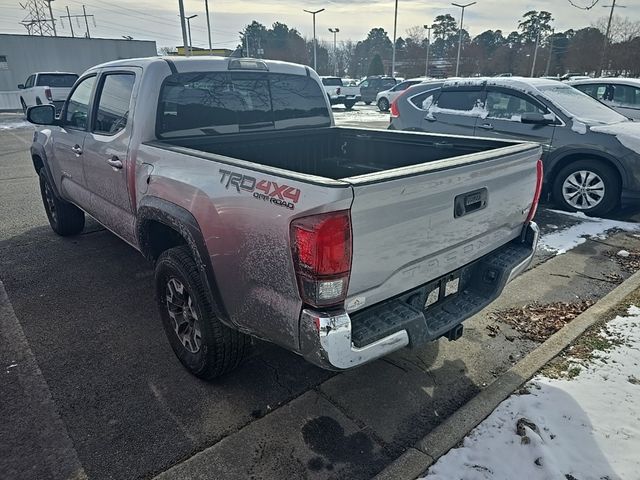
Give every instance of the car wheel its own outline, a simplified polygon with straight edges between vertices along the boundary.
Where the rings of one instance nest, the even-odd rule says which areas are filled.
[[[85,216],[83,211],[74,205],[63,200],[57,197],[51,186],[43,168],[40,170],[39,177],[40,187],[42,199],[46,214],[51,227],[54,232],[61,236],[70,236],[79,234],[83,230],[85,223]]]
[[[377,104],[380,111],[383,112],[387,112],[389,109],[389,102],[387,98],[383,97],[381,98],[380,98]]]
[[[23,98],[20,98],[20,100],[23,112],[26,115],[28,107],[27,106]]]
[[[185,368],[195,376],[209,380],[220,376],[234,369],[239,365],[246,354],[250,341],[249,337],[224,325],[219,319],[215,309],[208,298],[206,287],[201,278],[200,271],[187,246],[181,246],[167,250],[161,254],[156,263],[155,274],[156,297],[164,329],[174,353]]]
[[[617,173],[614,168],[603,162],[595,159],[586,159],[574,162],[560,170],[553,183],[553,196],[555,203],[565,210],[574,212],[578,211],[593,216],[605,215],[615,208],[619,204],[621,187]]]
[[[346,101],[344,104],[344,105],[347,110],[351,110],[355,104],[357,102],[353,101]]]
[[[372,102],[373,101],[364,101],[365,105],[370,105]]]

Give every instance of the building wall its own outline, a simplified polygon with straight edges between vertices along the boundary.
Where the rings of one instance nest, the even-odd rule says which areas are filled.
[[[96,39],[60,37],[34,36],[11,34],[0,34],[0,57],[6,57],[6,62],[0,70],[0,92],[14,92],[10,94],[5,94],[0,96],[3,100],[0,109],[12,108],[5,105],[4,97],[17,98],[17,85],[24,82],[30,74],[40,71],[57,71],[72,72],[80,74],[92,66],[112,60],[141,57],[155,56],[157,53],[155,41],[148,41],[117,39]]]

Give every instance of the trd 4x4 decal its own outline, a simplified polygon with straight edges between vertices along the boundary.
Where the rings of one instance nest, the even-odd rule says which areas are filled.
[[[220,183],[224,185],[226,189],[235,188],[238,193],[247,192],[252,193],[254,198],[293,210],[300,197],[300,189],[270,181],[257,179],[253,177],[222,169],[218,171],[221,175]]]

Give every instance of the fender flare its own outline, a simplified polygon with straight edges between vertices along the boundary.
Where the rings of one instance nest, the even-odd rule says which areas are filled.
[[[39,170],[34,157],[39,157],[42,163],[42,168],[56,197],[62,199],[62,197],[59,192],[48,162],[47,156],[43,146],[38,143],[34,142],[31,146],[30,151],[32,161],[35,171],[39,174]]]
[[[620,176],[622,189],[628,184],[628,173],[626,169],[619,159],[602,149],[591,146],[585,147],[564,147],[554,152],[544,159],[545,167],[545,171],[556,173],[562,168],[561,162],[569,156],[582,155],[586,157],[599,157],[604,159],[611,163]],[[546,177],[545,185],[550,187],[554,178]]]
[[[184,239],[192,254],[200,273],[201,279],[206,288],[208,299],[213,307],[216,314],[222,322],[231,328],[238,329],[238,326],[231,321],[222,300],[208,250],[198,223],[194,216],[186,209],[165,199],[153,196],[146,196],[141,199],[137,212],[136,225],[136,233],[139,249],[148,260],[153,260],[148,249],[148,234],[145,223],[149,221],[154,221],[162,224],[174,230]]]

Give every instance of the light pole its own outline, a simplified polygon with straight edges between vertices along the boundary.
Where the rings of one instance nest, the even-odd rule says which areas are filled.
[[[332,34],[333,32],[334,40],[334,71],[335,76],[338,76],[338,72],[337,51],[337,33],[339,33],[339,28],[330,28],[328,29]]]
[[[460,25],[459,43],[458,47],[456,67],[456,78],[459,74],[459,70],[461,50],[462,40],[463,29],[464,13],[465,9],[477,3],[476,1],[463,5],[455,3],[451,4],[462,9]]]
[[[317,70],[317,61],[316,44],[317,46],[316,37],[316,14],[317,14],[325,10],[324,8],[315,11],[305,10],[304,11],[313,15],[313,58],[314,70]]]
[[[604,43],[602,56],[599,69],[598,68],[597,76],[601,76],[602,72],[606,65],[607,50],[609,45],[609,38],[613,16],[614,14],[615,8],[626,8],[626,6],[616,5],[616,0],[612,0],[612,5],[602,6],[605,8],[611,8],[606,31]]]
[[[242,57],[244,56],[249,57],[249,48],[248,37],[246,33],[247,32],[238,32],[241,36],[242,38],[243,48],[247,55],[243,54],[240,56]]]
[[[205,0],[205,6],[207,25],[208,35],[209,51],[210,56],[212,53],[212,44],[211,31],[210,24],[209,11],[208,0]]]
[[[198,16],[199,15],[195,14],[185,18],[187,22],[188,37],[189,47],[188,45],[189,54],[193,53],[192,52],[192,44],[191,35],[190,24],[190,20]]]
[[[178,0],[179,8],[179,14],[181,22],[181,27],[183,40],[183,44],[185,48],[185,56],[191,56],[187,46],[187,31],[186,29],[185,18],[183,0]]]
[[[428,25],[424,25],[424,27],[427,31],[427,39],[426,58],[425,77],[428,78],[429,68],[429,61],[430,41],[430,32],[432,27]]]
[[[395,0],[394,23],[393,41],[392,52],[392,60],[391,77],[395,77],[395,73],[396,51],[396,40],[397,24],[398,4],[398,0]]]
[[[537,60],[537,57],[540,39],[540,26],[538,21],[537,23],[537,27],[536,40],[533,59],[530,77],[534,78],[535,74],[535,68]]]

